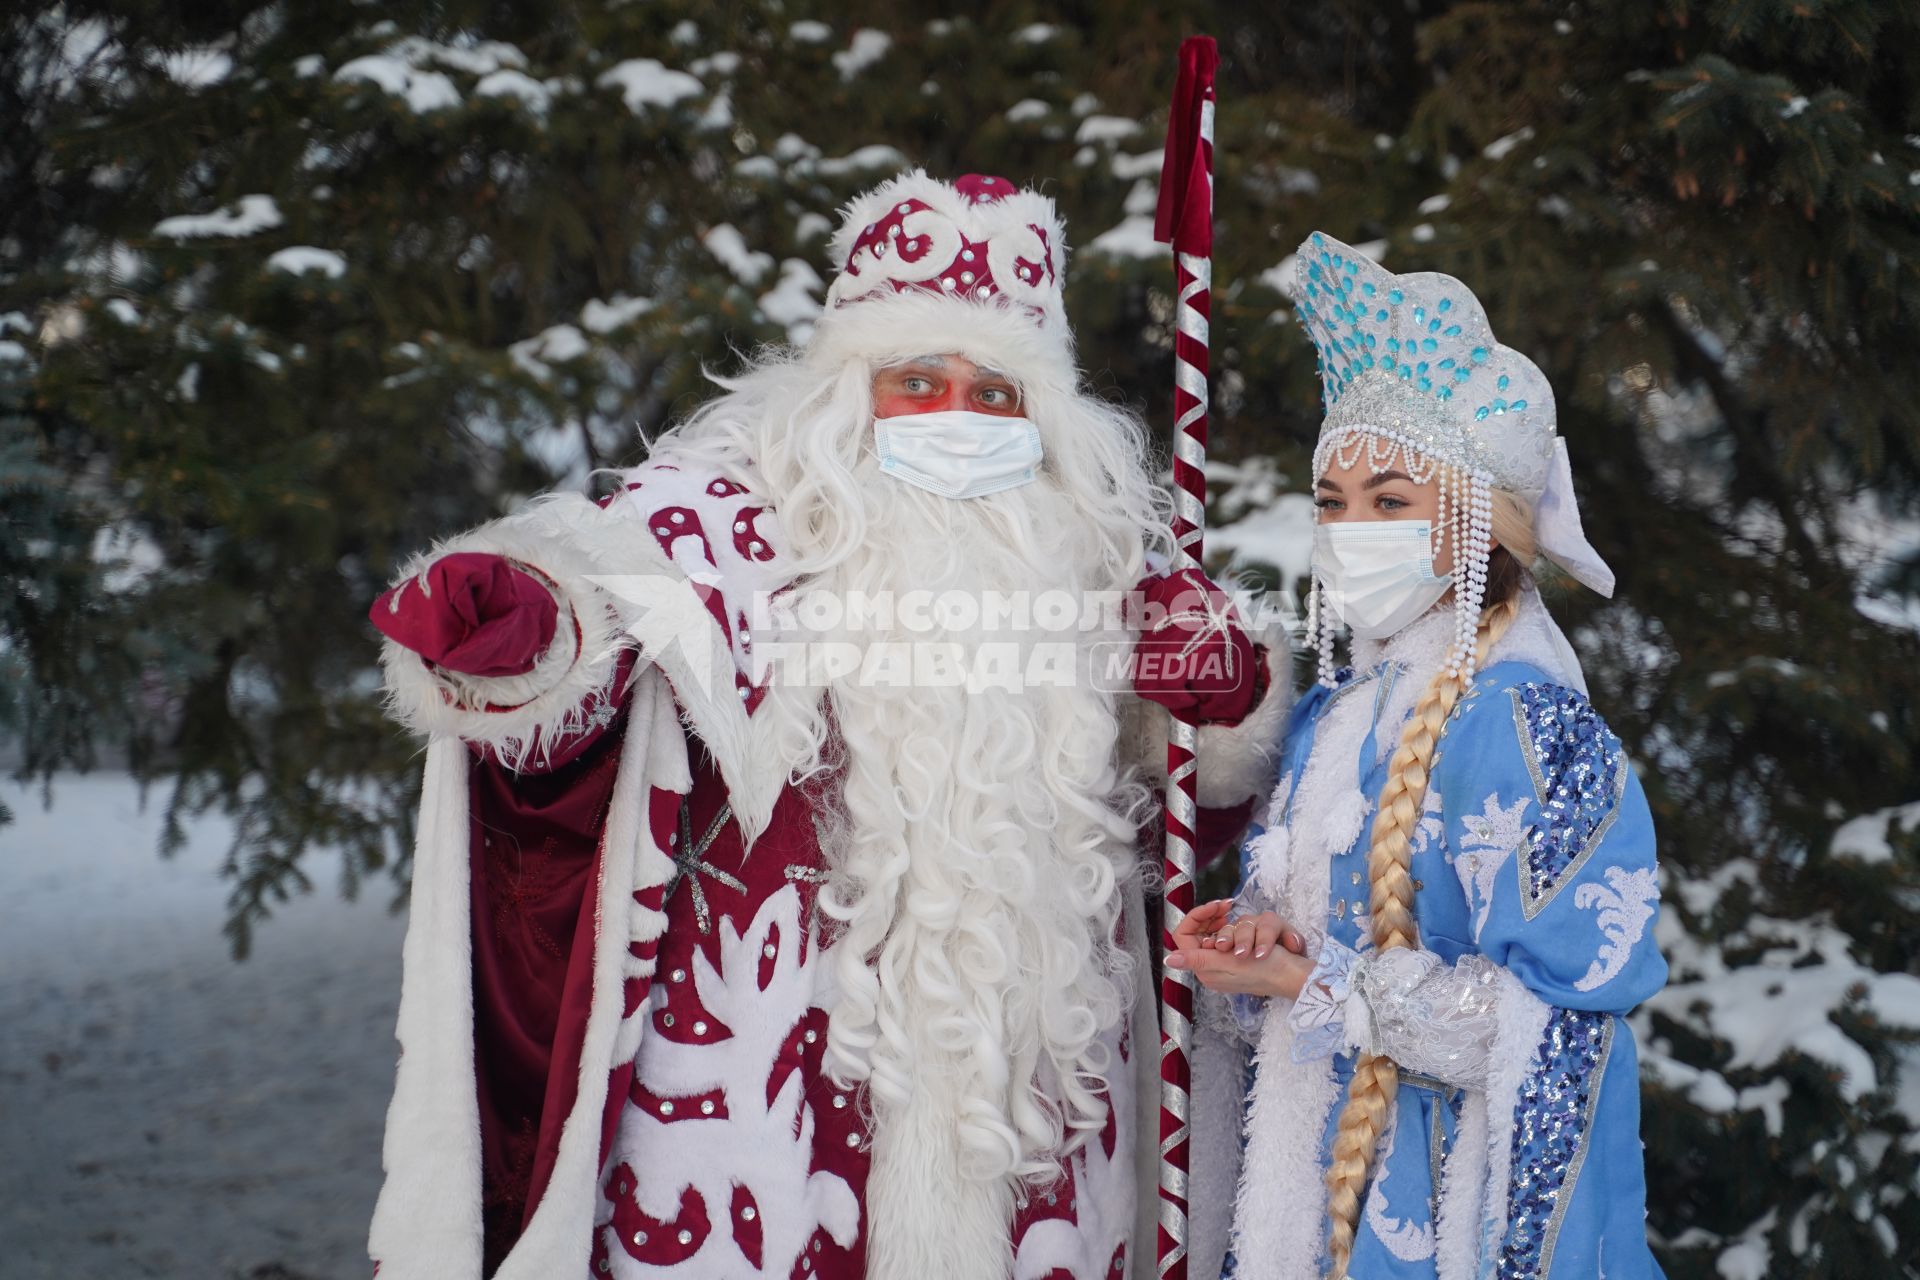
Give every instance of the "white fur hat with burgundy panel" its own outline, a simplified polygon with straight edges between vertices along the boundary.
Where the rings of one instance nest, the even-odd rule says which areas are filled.
[[[956,354],[1012,377],[1029,389],[1072,390],[1078,378],[1062,295],[1065,259],[1064,227],[1051,199],[998,177],[968,174],[948,184],[917,170],[893,178],[851,202],[831,246],[839,269],[808,348],[809,358],[837,365],[857,356],[879,365],[920,356]]]

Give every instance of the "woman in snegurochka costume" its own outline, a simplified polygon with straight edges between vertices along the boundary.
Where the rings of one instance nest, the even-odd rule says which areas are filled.
[[[1582,534],[1549,386],[1530,360],[1496,343],[1479,302],[1459,281],[1440,274],[1393,275],[1318,233],[1298,252],[1297,312],[1319,348],[1327,412],[1313,463],[1317,523],[1308,639],[1320,651],[1319,684],[1295,706],[1268,815],[1243,850],[1248,882],[1237,901],[1203,904],[1181,922],[1168,963],[1193,969],[1206,989],[1195,1066],[1193,1260],[1201,1275],[1217,1260],[1238,1279],[1477,1280],[1482,1277],[1633,1280],[1661,1274],[1648,1246],[1635,1046],[1623,1016],[1661,987],[1667,968],[1652,939],[1659,895],[1650,812],[1620,743],[1587,701],[1578,661],[1536,593],[1531,568],[1540,555],[1606,596],[1614,578]],[[1353,633],[1352,668],[1334,671],[1333,619]]]

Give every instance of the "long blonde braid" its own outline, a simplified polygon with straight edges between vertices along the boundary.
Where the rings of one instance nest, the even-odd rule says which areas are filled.
[[[1466,688],[1465,676],[1440,671],[1423,692],[1407,722],[1393,756],[1372,830],[1369,863],[1371,934],[1376,950],[1419,946],[1410,863],[1412,841],[1428,790],[1431,762],[1442,731]],[[1329,1252],[1334,1280],[1344,1278],[1354,1245],[1361,1200],[1381,1131],[1399,1085],[1398,1065],[1386,1055],[1362,1054],[1358,1059],[1333,1143],[1328,1174]],[[1485,667],[1489,653],[1517,617],[1528,564],[1533,560],[1530,511],[1509,495],[1495,490],[1493,524],[1500,546],[1489,565],[1488,600],[1476,636],[1477,666]]]

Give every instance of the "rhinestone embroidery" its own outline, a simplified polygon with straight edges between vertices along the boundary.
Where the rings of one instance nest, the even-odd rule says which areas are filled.
[[[1294,294],[1301,322],[1318,349],[1326,415],[1312,465],[1316,484],[1336,459],[1344,469],[1364,460],[1375,475],[1397,467],[1416,483],[1440,486],[1434,554],[1453,541],[1456,635],[1445,670],[1469,680],[1475,675],[1477,637],[1491,548],[1492,489],[1498,487],[1532,501],[1545,489],[1556,447],[1552,389],[1530,359],[1496,343],[1481,304],[1460,281],[1433,272],[1394,276],[1343,243],[1315,232],[1297,253]],[[1321,683],[1330,684],[1332,641],[1316,579],[1308,603],[1307,643],[1318,652]]]

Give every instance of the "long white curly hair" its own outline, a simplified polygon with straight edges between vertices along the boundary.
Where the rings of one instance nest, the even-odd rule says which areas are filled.
[[[868,1261],[875,1275],[958,1275],[950,1248],[1005,1225],[1017,1183],[1051,1178],[1061,1155],[1105,1123],[1115,1030],[1130,1002],[1136,975],[1115,937],[1148,789],[1118,761],[1119,697],[1082,679],[1035,688],[883,687],[848,675],[814,687],[777,683],[757,715],[772,717],[797,779],[831,775],[839,785],[821,820],[830,875],[820,905],[839,930],[829,955],[838,992],[829,1020],[829,1056],[837,1076],[866,1082],[875,1122]],[[655,443],[655,455],[715,466],[772,499],[806,589],[852,592],[1126,592],[1141,578],[1147,551],[1170,545],[1166,500],[1154,482],[1141,421],[1064,381],[1021,385],[1024,412],[1040,429],[1045,457],[1037,482],[986,497],[949,501],[881,473],[872,447],[872,365],[859,359],[829,368],[802,355],[771,353],[721,384],[727,391]],[[978,644],[1062,640],[1059,634],[903,629],[860,632],[857,641]],[[884,1202],[904,1207],[909,1228],[889,1231]]]

